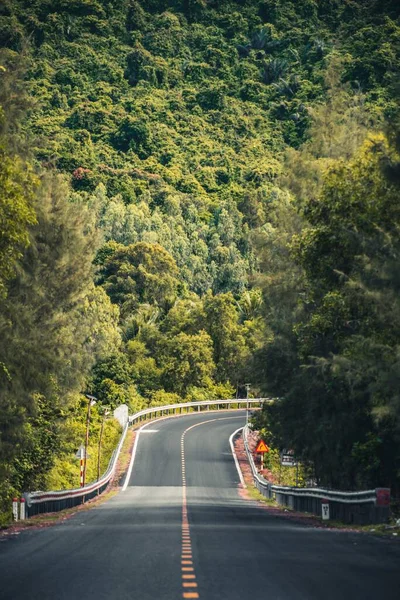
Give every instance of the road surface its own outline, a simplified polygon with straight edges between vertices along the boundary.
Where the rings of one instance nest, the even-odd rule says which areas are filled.
[[[126,489],[98,507],[83,511],[53,527],[27,531],[0,539],[0,600],[176,600],[186,598],[199,598],[203,600],[359,600],[398,600],[400,585],[400,544],[393,540],[352,532],[330,531],[303,526],[270,514],[255,502],[242,499],[238,493],[239,478],[229,446],[229,435],[244,423],[244,410],[218,413],[204,413],[163,420],[149,424],[140,435],[132,471]]]

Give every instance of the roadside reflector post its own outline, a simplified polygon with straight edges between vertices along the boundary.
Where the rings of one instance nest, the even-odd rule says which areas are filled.
[[[18,498],[13,498],[12,506],[13,518],[14,521],[18,521],[19,517],[19,503]]]
[[[21,521],[26,519],[26,507],[25,500],[26,499],[22,498],[20,500],[20,519]]]
[[[82,444],[76,453],[75,457],[79,459],[80,459],[80,487],[84,487],[84,466],[85,448],[83,444]]]
[[[84,472],[84,461],[82,457],[80,460],[80,487],[83,487],[84,483],[83,484]]]
[[[329,500],[327,499],[323,499],[321,500],[322,520],[328,520],[330,519],[330,515]]]

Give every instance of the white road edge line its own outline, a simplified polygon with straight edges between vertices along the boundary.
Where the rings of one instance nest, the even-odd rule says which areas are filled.
[[[152,424],[153,423],[148,423],[144,425],[137,431],[137,433],[134,445],[128,470],[126,476],[124,484],[121,491],[123,492],[126,491],[132,472],[134,462],[138,445],[140,434],[148,425]]]
[[[241,427],[238,429],[230,436],[229,441],[231,448],[232,453],[239,476],[240,480],[240,481],[244,488],[246,488],[247,487],[243,477],[237,457],[235,451],[233,442],[233,438],[234,438],[236,434],[243,430],[244,427]]]

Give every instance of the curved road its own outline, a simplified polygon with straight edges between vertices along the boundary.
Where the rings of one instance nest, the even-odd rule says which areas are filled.
[[[203,600],[338,600],[398,599],[399,595],[400,544],[395,540],[350,532],[332,531],[303,526],[270,514],[254,502],[241,499],[238,493],[239,478],[230,450],[229,435],[244,423],[244,411],[194,414],[151,423],[140,433],[134,464],[125,490],[100,506],[81,512],[53,527],[23,532],[19,535],[0,538],[0,600],[101,600],[175,600],[185,598],[199,598]]]

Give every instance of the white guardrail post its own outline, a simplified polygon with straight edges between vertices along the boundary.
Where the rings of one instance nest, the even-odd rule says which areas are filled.
[[[178,410],[181,415],[184,408],[188,411],[195,408],[199,412],[204,408],[209,411],[211,407],[218,411],[234,407],[246,407],[247,403],[254,407],[261,407],[264,402],[273,402],[272,398],[254,398],[250,399],[233,399],[202,401],[169,405],[163,405],[142,410],[130,416],[121,436],[119,443],[112,456],[106,473],[97,481],[81,487],[68,490],[27,492],[23,494],[25,518],[41,513],[55,512],[81,504],[103,492],[113,479],[120,452],[129,426],[148,418],[155,418],[158,412],[162,416],[176,415]],[[16,499],[15,507],[13,501],[13,511],[14,519],[18,520],[19,501]]]
[[[20,500],[20,519],[21,521],[25,520],[26,516],[26,504],[25,499],[23,496]]]
[[[13,520],[16,521],[18,521],[19,517],[19,502],[18,498],[13,498],[12,505]]]

